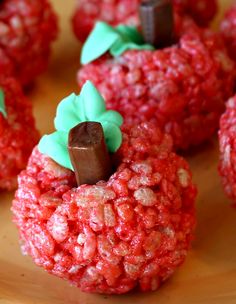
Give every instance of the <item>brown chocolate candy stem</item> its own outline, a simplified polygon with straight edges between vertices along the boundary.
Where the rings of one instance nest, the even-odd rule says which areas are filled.
[[[140,17],[142,26],[142,30],[145,42],[150,44],[158,48],[163,48],[169,46],[173,43],[174,33],[174,23],[173,6],[171,0],[143,0],[139,8]]]
[[[103,129],[100,123],[94,122],[84,122],[79,124],[70,130],[68,144],[68,149],[70,156],[71,161],[74,169],[78,186],[84,184],[88,184],[92,185],[96,183],[101,180],[107,180],[112,172],[112,167],[110,158],[105,142]]]

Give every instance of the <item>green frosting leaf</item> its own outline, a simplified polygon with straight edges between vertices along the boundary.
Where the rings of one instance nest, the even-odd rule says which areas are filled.
[[[121,126],[123,123],[123,119],[121,115],[117,112],[112,110],[108,110],[110,111],[107,111],[101,114],[99,118],[99,122],[101,122],[105,121],[113,123],[114,122],[119,126]]]
[[[56,116],[54,122],[54,123],[56,130],[66,132],[72,128],[77,124],[78,124],[78,121],[85,121],[85,117],[82,116],[84,112],[77,109],[80,100],[79,96],[77,96],[73,93],[66,98],[61,101],[57,108]],[[83,106],[81,103],[81,107]]]
[[[104,54],[109,51],[113,57],[117,57],[126,51],[131,49],[144,50],[142,49],[150,50],[154,50],[155,48],[149,44],[145,44],[142,36],[135,27],[123,25],[120,25],[114,28],[108,24],[100,21],[101,22],[97,22],[93,30],[89,36],[82,49],[81,58],[81,63],[86,64],[91,62],[100,57]]]
[[[101,115],[106,112],[106,108],[104,99],[102,97],[98,91],[92,83],[88,81],[83,87],[80,94],[81,100],[83,104],[83,108],[86,121],[96,121],[97,118]]]
[[[107,52],[114,44],[119,38],[119,34],[111,26],[104,22],[97,22],[96,25],[83,46],[81,56],[81,60],[82,64],[86,64],[98,58]]]
[[[131,41],[136,44],[140,44],[140,45],[145,43],[145,42],[142,35],[141,35],[139,31],[137,31],[136,27],[129,26],[125,25],[118,25],[116,28],[116,29],[120,34],[121,35],[123,40],[125,40],[129,42]]]
[[[0,111],[3,115],[6,119],[7,118],[7,114],[5,104],[4,98],[5,99],[4,93],[2,89],[0,89]]]
[[[66,168],[73,170],[73,169],[67,149],[68,137],[68,132],[64,132],[58,131],[48,135],[44,135],[41,139],[38,146],[39,151],[44,154],[50,157],[51,158],[60,165]]]
[[[111,123],[106,121],[102,122],[101,123],[104,131],[105,139],[106,143],[109,151],[114,153],[115,152],[116,152],[121,145],[122,141],[122,134],[119,127],[115,123]]]
[[[101,123],[104,133],[106,143],[109,151],[113,153],[118,150],[122,142],[122,134],[120,128],[123,122],[122,116],[118,112],[110,110],[107,112],[104,100],[93,84],[88,80],[83,87],[80,94],[78,96],[73,93],[61,101],[57,108],[56,115],[54,122],[57,131],[49,135],[43,136],[38,146],[40,152],[47,155],[63,167],[73,170],[73,166],[72,166],[67,148],[68,142],[68,136],[71,129],[80,123],[88,121],[92,121]]]

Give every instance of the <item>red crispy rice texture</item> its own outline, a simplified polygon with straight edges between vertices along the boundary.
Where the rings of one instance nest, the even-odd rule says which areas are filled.
[[[184,261],[192,239],[195,222],[194,202],[196,194],[196,189],[192,182],[191,172],[185,160],[172,152],[172,140],[169,135],[165,135],[150,123],[144,123],[131,129],[123,128],[123,144],[113,158],[117,164],[117,169],[107,182],[101,181],[95,185],[84,185],[76,187],[74,173],[58,165],[50,158],[42,154],[35,148],[29,161],[27,169],[19,175],[19,186],[13,204],[14,221],[18,227],[24,253],[31,255],[36,264],[42,267],[50,273],[67,280],[84,291],[89,292],[116,294],[126,293],[136,287],[142,291],[156,290]]]
[[[225,14],[223,21],[221,23],[221,27],[220,25],[221,32],[226,44],[230,55],[233,60],[236,60],[236,2]]]
[[[18,79],[22,85],[28,85],[40,74],[47,68],[50,51],[51,42],[56,38],[58,30],[57,25],[57,18],[51,6],[47,0],[5,0],[0,2],[0,69],[2,74],[13,76]]]
[[[37,143],[39,138],[39,134],[35,127],[31,104],[25,96],[24,96],[20,86],[14,79],[0,77],[0,87],[3,91],[5,96],[5,103],[7,114],[7,118],[4,117],[2,113],[0,113],[0,190],[6,189],[11,190],[16,187],[16,177],[19,172],[26,167],[28,159],[31,153],[33,148]]]
[[[138,6],[142,0],[109,0],[111,1],[103,0],[77,0],[78,4],[77,9],[73,17],[73,25],[74,31],[79,40],[85,41],[88,35],[92,29],[96,21],[102,20],[114,26],[122,23],[123,24],[140,26],[140,22],[138,14]],[[174,0],[174,5],[175,11],[182,15],[187,14],[191,15],[198,24],[202,26],[206,26],[210,22],[217,12],[217,0]]]
[[[219,172],[222,178],[222,181],[225,192],[229,198],[233,201],[236,207],[236,95],[227,102],[227,107],[226,111],[222,116],[220,123],[219,139],[220,147],[220,159]]]
[[[223,42],[220,35],[214,33],[208,29],[200,29],[189,17],[183,20],[179,19],[177,29],[179,40],[171,47],[154,51],[142,51],[132,50],[126,52],[118,58],[112,58],[107,54],[95,61],[82,67],[78,72],[78,83],[81,87],[87,80],[91,80],[105,98],[108,108],[117,110],[124,116],[125,124],[132,125],[145,121],[153,121],[163,130],[173,136],[175,149],[187,149],[192,146],[198,145],[211,138],[218,127],[220,116],[224,110],[225,102],[233,93],[235,74],[235,64],[228,56]]]

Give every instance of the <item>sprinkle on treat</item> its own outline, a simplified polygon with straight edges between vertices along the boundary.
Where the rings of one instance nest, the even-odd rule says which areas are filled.
[[[57,131],[49,135],[45,135],[41,140],[38,147],[40,152],[49,156],[60,165],[71,170],[75,171],[78,185],[85,183],[92,184],[100,180],[106,180],[109,176],[111,172],[111,165],[108,152],[113,153],[117,151],[122,142],[122,134],[120,128],[124,120],[119,113],[111,110],[106,111],[105,102],[101,95],[89,80],[83,87],[79,96],[72,94],[61,102],[58,107],[56,117],[54,123]]]
[[[143,0],[140,5],[139,8],[142,32],[144,37],[144,40],[148,43],[158,48],[162,48],[170,45],[173,43],[174,25],[173,4],[171,0]]]
[[[7,118],[6,107],[5,108],[4,93],[3,91],[0,87],[0,111],[3,115],[6,119]]]

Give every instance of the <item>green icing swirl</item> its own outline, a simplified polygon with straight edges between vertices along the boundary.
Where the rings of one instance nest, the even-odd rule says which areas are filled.
[[[67,148],[69,131],[78,124],[87,121],[92,121],[101,123],[104,131],[105,140],[109,151],[113,153],[118,150],[122,142],[122,134],[120,128],[123,122],[122,116],[118,112],[110,110],[107,112],[104,100],[93,84],[89,81],[87,81],[81,91],[80,95],[72,94],[66,98],[58,105],[54,124],[57,131],[49,135],[43,136],[39,143],[38,148],[40,152],[47,155],[63,167],[73,170],[73,167],[70,160],[69,153]]]
[[[0,89],[0,111],[3,115],[6,119],[7,118],[7,114],[5,104],[5,98],[4,93],[2,89]]]
[[[81,62],[83,65],[91,62],[97,59],[107,52],[109,51],[113,57],[117,57],[124,53],[125,51],[133,49],[140,50],[154,50],[155,48],[151,45],[145,44],[142,36],[135,27],[123,25],[120,25],[115,28],[104,22],[97,22],[93,30],[90,34],[82,49],[81,58]]]

